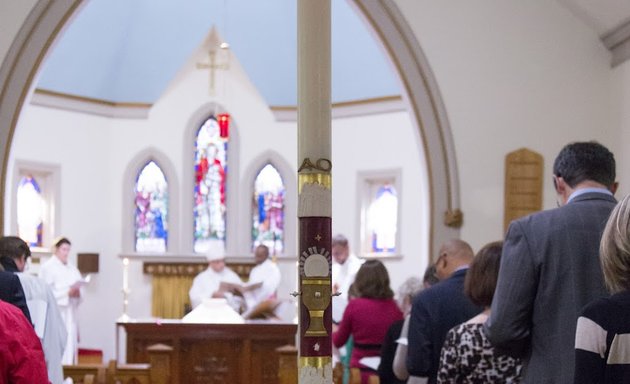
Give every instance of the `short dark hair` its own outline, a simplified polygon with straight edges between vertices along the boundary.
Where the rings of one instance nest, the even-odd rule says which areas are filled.
[[[499,241],[486,244],[473,259],[465,278],[464,287],[464,292],[475,305],[487,307],[491,305],[495,290],[499,271],[503,242]]]
[[[71,243],[68,238],[64,237],[62,237],[56,241],[54,245],[56,247],[54,248],[59,248],[61,245],[66,244],[71,245]]]
[[[616,175],[615,172],[616,165],[614,155],[604,146],[594,141],[588,142],[576,142],[566,145],[560,152],[554,161],[553,172],[555,176],[560,177],[572,188],[582,182],[587,180],[594,181],[609,187],[614,185]]]
[[[384,299],[390,299],[394,297],[394,293],[390,286],[390,281],[388,273],[383,263],[378,260],[368,260],[362,264],[356,275],[355,280],[353,284],[359,297],[365,298]]]
[[[29,247],[27,243],[19,237],[13,236],[7,236],[3,237],[0,237],[0,257],[7,257],[15,260],[20,259],[23,255],[27,259],[31,256],[31,252]]]

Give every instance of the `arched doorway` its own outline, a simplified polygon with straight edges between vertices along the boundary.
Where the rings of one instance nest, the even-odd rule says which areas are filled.
[[[448,238],[459,237],[459,227],[461,223],[461,213],[459,209],[459,188],[453,141],[443,102],[435,79],[419,44],[404,17],[393,0],[374,1],[366,0],[352,0],[354,4],[376,33],[396,67],[404,90],[404,96],[419,136],[418,144],[422,147],[428,169],[429,221],[429,254],[434,254],[437,247]],[[23,105],[28,96],[33,81],[43,59],[62,29],[81,5],[82,0],[53,1],[49,0],[38,0],[17,34],[0,70],[0,138],[4,144],[0,148],[2,163],[0,174],[0,199],[5,200],[7,167],[12,138]],[[1,217],[5,217],[4,204],[0,208]]]

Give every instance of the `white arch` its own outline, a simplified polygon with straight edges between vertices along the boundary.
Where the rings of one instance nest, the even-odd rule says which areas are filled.
[[[430,214],[429,254],[434,254],[440,243],[449,238],[459,237],[459,188],[453,141],[443,102],[433,74],[419,44],[404,17],[393,0],[352,0],[378,36],[393,63],[397,67],[407,103],[420,137],[428,169],[428,185],[430,200],[428,209]],[[43,58],[63,27],[78,8],[83,0],[38,0],[17,35],[0,69],[0,141],[5,144],[0,147],[2,166],[0,174],[0,197],[4,200],[5,195],[8,155],[16,123],[31,85]],[[236,249],[235,236],[228,239],[228,249]],[[450,216],[452,224],[447,226],[444,219]],[[4,217],[4,205],[0,205],[1,212]]]
[[[122,226],[122,250],[123,254],[135,253],[135,238],[134,231],[135,227],[134,216],[135,209],[134,202],[134,194],[136,179],[138,174],[148,162],[153,161],[157,164],[164,174],[168,183],[168,238],[167,253],[172,254],[180,251],[180,227],[178,218],[180,218],[178,181],[175,168],[167,156],[155,148],[149,147],[138,153],[128,164],[124,173],[122,185],[122,211],[121,216],[123,221]]]
[[[255,157],[245,170],[242,178],[239,199],[241,209],[239,215],[241,228],[251,228],[251,200],[253,193],[254,183],[255,179],[259,172],[265,165],[270,164],[278,171],[285,185],[286,194],[284,218],[285,216],[284,253],[285,256],[297,256],[297,179],[296,181],[297,170],[291,167],[289,163],[278,153],[272,150],[267,150]],[[251,243],[251,236],[249,231],[238,231],[244,237],[239,240],[240,247],[239,251],[243,254],[251,254],[251,250],[249,246]]]

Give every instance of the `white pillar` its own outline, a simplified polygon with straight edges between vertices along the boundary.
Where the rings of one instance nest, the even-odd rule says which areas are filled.
[[[299,197],[298,208],[299,230],[299,291],[300,295],[298,336],[299,346],[298,376],[300,384],[332,384],[332,348],[331,266],[331,166],[331,0],[298,0],[298,189]]]

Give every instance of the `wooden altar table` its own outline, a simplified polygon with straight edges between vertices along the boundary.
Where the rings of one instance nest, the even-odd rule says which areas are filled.
[[[158,343],[173,347],[171,374],[171,384],[217,384],[222,383],[239,384],[278,384],[279,356],[275,349],[281,346],[294,344],[298,325],[265,321],[248,321],[244,324],[195,324],[183,323],[179,320],[151,320],[153,321],[118,322],[116,327],[121,327],[126,331],[127,337],[126,353],[128,363],[149,363],[148,347]]]

